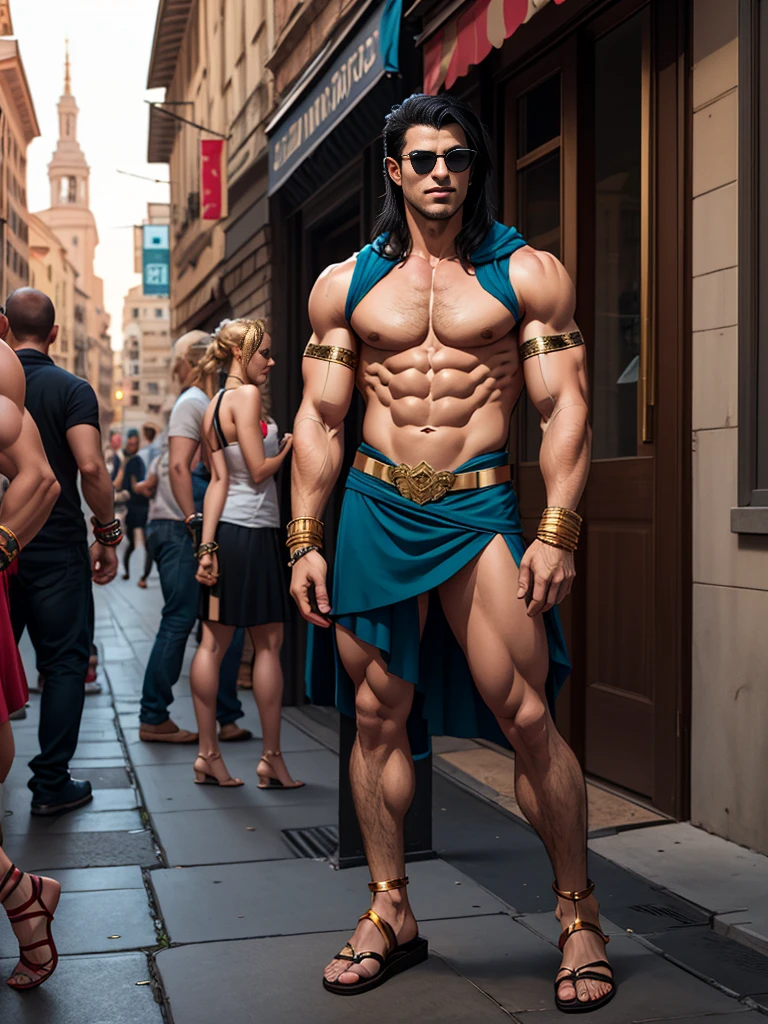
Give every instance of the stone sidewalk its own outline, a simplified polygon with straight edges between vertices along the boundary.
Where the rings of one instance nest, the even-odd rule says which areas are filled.
[[[26,762],[35,750],[37,698],[33,696],[27,720],[16,724],[18,756],[6,788],[6,852],[24,868],[54,874],[65,886],[55,926],[63,962],[53,980],[35,993],[0,992],[0,1020],[9,1024],[50,1021],[60,1024],[207,1024],[218,1019],[237,1024],[335,1024],[339,1022],[454,1024],[501,1021],[547,1024],[563,1019],[553,1006],[552,982],[558,961],[550,870],[539,841],[526,824],[460,773],[436,769],[434,784],[434,841],[439,859],[409,866],[414,906],[432,951],[429,962],[359,1000],[332,997],[320,985],[322,966],[345,941],[368,900],[365,870],[331,871],[326,861],[302,856],[309,830],[319,827],[324,838],[335,825],[338,769],[333,715],[320,709],[286,709],[282,746],[292,772],[307,782],[305,789],[285,793],[257,790],[255,772],[259,746],[254,742],[227,747],[227,765],[247,781],[241,790],[193,786],[191,764],[195,750],[139,743],[137,709],[143,672],[161,607],[156,576],[146,592],[120,580],[97,594],[97,638],[108,685],[102,697],[88,698],[74,773],[93,782],[96,800],[86,809],[53,821],[29,818]],[[720,1024],[757,1024],[768,1012],[768,959],[728,937],[725,925],[745,923],[743,906],[732,906],[733,895],[719,893],[722,913],[741,912],[714,931],[712,910],[702,896],[712,879],[686,837],[690,825],[655,825],[592,840],[591,873],[596,880],[621,991],[597,1019],[604,1024],[710,1018]],[[172,713],[181,726],[195,727],[186,671],[194,649],[192,641]],[[0,972],[9,973],[15,961],[12,932],[0,926]],[[246,691],[246,724],[258,735],[258,715]],[[723,871],[733,877],[741,870],[728,843]],[[667,847],[668,858],[650,852]]]

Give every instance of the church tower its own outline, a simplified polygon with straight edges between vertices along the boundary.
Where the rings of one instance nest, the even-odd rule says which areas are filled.
[[[95,221],[89,207],[89,181],[90,169],[77,139],[78,107],[72,91],[69,51],[66,47],[64,90],[58,104],[59,136],[55,152],[48,166],[51,195],[50,208],[41,215],[45,221],[55,232],[68,252],[68,256],[80,274],[80,286],[90,293],[94,259],[98,238]]]
[[[59,138],[56,150],[49,165],[49,177],[51,185],[51,206],[75,206],[88,209],[89,201],[89,168],[77,138],[77,120],[79,111],[71,89],[71,73],[68,46],[65,61],[65,80],[64,93],[60,98],[58,106],[59,124]]]

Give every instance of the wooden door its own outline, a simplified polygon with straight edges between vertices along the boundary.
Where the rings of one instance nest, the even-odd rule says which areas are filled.
[[[558,254],[577,283],[577,319],[586,338],[590,373],[593,464],[581,509],[586,525],[577,562],[578,584],[563,609],[575,673],[557,720],[589,773],[636,792],[671,810],[683,807],[680,785],[674,792],[659,774],[677,762],[675,678],[669,678],[669,642],[682,634],[682,605],[667,605],[679,617],[660,621],[658,597],[666,583],[659,576],[660,531],[681,514],[680,487],[666,522],[660,515],[656,498],[669,470],[657,457],[661,445],[680,452],[679,418],[662,415],[655,389],[656,350],[661,340],[680,353],[679,315],[669,325],[657,316],[661,275],[677,276],[677,250],[661,253],[658,242],[678,225],[678,178],[661,181],[655,139],[660,98],[654,82],[654,39],[659,30],[655,4],[625,0],[509,83],[505,100],[508,123],[505,186],[507,213],[533,245]],[[527,535],[533,536],[546,496],[536,461],[540,437],[537,415],[526,399],[518,416],[517,446],[521,508]],[[659,224],[659,211],[664,208],[672,223]],[[674,387],[663,401],[678,401]]]

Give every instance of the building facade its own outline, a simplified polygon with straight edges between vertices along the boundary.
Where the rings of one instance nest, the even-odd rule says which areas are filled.
[[[54,303],[59,333],[51,354],[56,364],[72,373],[78,373],[77,352],[75,337],[75,295],[78,274],[68,255],[67,250],[49,227],[32,213],[29,218],[30,285],[48,295]]]
[[[64,92],[58,104],[59,140],[48,169],[50,184],[50,207],[37,213],[37,217],[59,240],[77,274],[75,313],[76,372],[90,381],[98,397],[102,432],[109,430],[112,418],[112,388],[113,358],[109,333],[109,316],[104,309],[103,282],[94,272],[95,251],[99,241],[95,219],[89,205],[89,167],[77,139],[78,108],[71,87],[70,65],[68,55],[66,59]]]
[[[123,336],[122,361],[122,388],[124,395],[122,406],[122,429],[139,427],[146,422],[151,422],[160,427],[167,402],[171,344],[169,299],[153,296],[145,296],[140,285],[129,290],[124,300],[122,328]]]
[[[27,202],[27,149],[32,140],[40,134],[34,107],[17,41],[13,36],[12,20],[8,0],[1,0],[0,5],[0,144],[3,157],[0,168],[0,292],[4,299],[14,289],[29,284],[30,277],[29,230],[29,216]]]
[[[269,315],[269,270],[266,189],[266,143],[264,127],[272,105],[272,79],[265,66],[274,32],[273,5],[234,0],[222,5],[198,0],[160,0],[147,86],[166,89],[165,104],[151,107],[148,161],[169,164],[171,184],[171,327],[175,337],[192,329],[213,329],[224,317]],[[201,205],[200,140],[218,138],[226,141],[223,160],[227,181],[222,184],[222,216],[215,220],[203,219]]]

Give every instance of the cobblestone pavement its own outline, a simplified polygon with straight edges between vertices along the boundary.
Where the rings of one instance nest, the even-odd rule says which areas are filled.
[[[96,593],[97,636],[105,679],[105,694],[88,698],[74,771],[93,782],[96,800],[87,808],[54,821],[29,818],[26,763],[36,749],[37,697],[32,696],[27,721],[16,723],[17,759],[6,786],[5,849],[23,868],[55,874],[65,887],[54,928],[63,959],[55,977],[40,990],[24,995],[0,990],[0,1020],[9,1024],[50,1021],[59,1024],[210,1024],[218,1019],[233,1024],[334,1024],[343,1022],[444,1024],[504,1021],[543,1024],[563,1019],[553,1006],[552,981],[558,962],[550,869],[536,836],[514,813],[472,786],[453,765],[436,770],[434,781],[434,836],[438,859],[409,866],[412,900],[431,948],[430,961],[360,1000],[331,997],[319,985],[323,963],[343,944],[368,901],[364,868],[333,872],[325,861],[305,858],[292,838],[296,830],[336,825],[338,765],[333,716],[315,709],[287,709],[282,746],[292,772],[309,783],[302,791],[267,792],[256,789],[257,742],[227,748],[228,767],[247,781],[242,789],[220,790],[192,785],[193,749],[139,743],[137,710],[142,678],[162,603],[155,576],[147,592],[121,580]],[[590,871],[597,882],[620,988],[617,999],[594,1019],[604,1024],[705,1018],[718,1024],[758,1024],[768,1007],[768,959],[713,930],[709,911],[593,852]],[[192,640],[172,713],[182,727],[195,727],[187,671],[194,648]],[[11,973],[15,948],[10,927],[0,927],[0,972]],[[259,734],[258,716],[247,692],[245,724]]]

